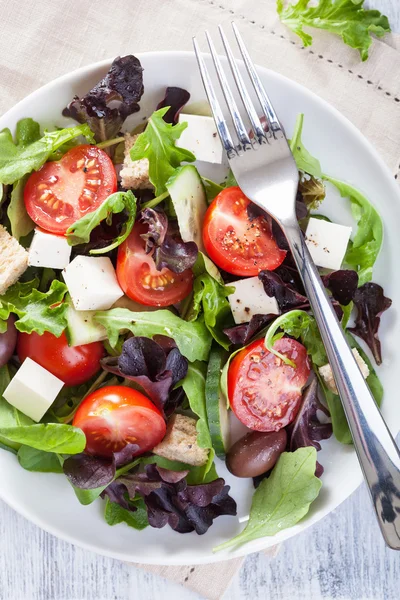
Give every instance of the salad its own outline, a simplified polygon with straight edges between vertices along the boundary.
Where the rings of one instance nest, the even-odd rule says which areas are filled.
[[[223,165],[223,153],[212,117],[190,113],[190,94],[182,88],[168,87],[150,117],[131,130],[128,117],[138,111],[143,93],[143,70],[136,56],[117,57],[106,76],[83,97],[73,97],[62,113],[72,121],[70,127],[42,131],[40,124],[28,117],[18,121],[14,135],[6,128],[0,134],[0,447],[14,454],[21,467],[33,472],[64,474],[82,505],[103,500],[105,521],[110,525],[124,523],[135,529],[171,527],[175,532],[204,534],[218,517],[235,519],[237,505],[219,471],[223,460],[234,477],[248,478],[255,489],[249,519],[241,534],[214,549],[223,549],[273,534],[302,520],[321,490],[323,467],[316,458],[322,442],[333,434],[339,443],[351,444],[352,440],[321,338],[284,236],[275,222],[243,195],[233,176]],[[381,364],[382,352],[378,333],[381,315],[391,304],[380,285],[372,282],[373,267],[382,244],[383,228],[378,213],[359,190],[322,172],[320,163],[302,144],[303,115],[299,115],[290,144],[301,175],[295,207],[301,228],[361,370],[379,405],[384,392],[372,363]],[[320,211],[325,198],[335,189],[350,206],[356,223],[353,228],[333,222]],[[205,177],[200,164],[221,164],[225,174],[218,183]]]

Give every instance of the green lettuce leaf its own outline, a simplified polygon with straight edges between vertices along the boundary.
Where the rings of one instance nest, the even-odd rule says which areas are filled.
[[[273,536],[284,529],[292,527],[308,513],[310,505],[318,496],[322,483],[315,474],[317,455],[316,449],[312,447],[304,447],[292,452],[286,452],[282,453],[269,478],[263,480],[254,493],[248,522],[244,530],[232,539],[216,547],[213,551],[219,551],[248,542],[252,540],[267,536]]]
[[[212,339],[204,322],[200,319],[194,322],[185,321],[168,310],[163,309],[150,312],[133,312],[127,309],[115,308],[110,310],[97,312],[94,317],[94,321],[105,327],[110,344],[113,348],[117,343],[120,332],[130,331],[137,336],[153,337],[155,335],[164,335],[174,339],[181,353],[190,361],[207,360],[209,353]]]
[[[302,134],[304,119],[304,114],[299,114],[296,120],[295,127],[292,138],[289,142],[290,148],[294,157],[299,170],[316,178],[322,178],[322,172],[320,164],[317,158],[313,157],[305,147],[302,142],[301,138]]]
[[[16,322],[15,326],[19,331],[29,333],[35,332],[41,335],[46,331],[50,332],[57,337],[61,336],[67,324],[66,317],[66,312],[68,308],[68,304],[63,302],[67,289],[66,285],[58,280],[54,280],[47,292],[42,292],[37,289],[39,283],[37,279],[27,282],[18,282],[9,288],[4,295],[0,296],[0,319],[3,323],[3,332],[4,330],[4,323],[7,319],[10,313],[15,313],[19,318]]]
[[[129,235],[133,227],[136,216],[136,199],[131,190],[125,192],[119,191],[111,195],[103,202],[99,208],[92,212],[85,215],[68,228],[66,235],[69,244],[72,246],[89,242],[91,233],[101,222],[105,220],[107,224],[111,224],[113,214],[118,214],[125,210],[128,216],[126,223],[125,221],[123,232],[109,245],[103,248],[90,250],[90,254],[94,255],[106,253],[119,246]]]
[[[18,240],[27,235],[34,229],[35,225],[29,216],[26,210],[24,200],[24,188],[29,175],[25,175],[15,183],[14,183],[10,198],[10,202],[7,211],[7,215],[9,219],[12,235]]]
[[[0,436],[11,442],[24,445],[47,452],[66,454],[76,454],[81,452],[85,449],[86,443],[86,437],[82,430],[69,425],[61,424],[47,423],[45,424],[37,424],[22,426],[7,427],[2,425],[0,428]]]
[[[144,501],[141,497],[129,502],[136,507],[136,511],[132,512],[124,508],[117,503],[111,502],[107,496],[105,507],[105,514],[104,512],[105,519],[108,525],[113,526],[121,523],[125,523],[129,526],[137,530],[142,530],[149,525],[148,520],[146,507]]]
[[[339,191],[342,197],[349,199],[353,216],[357,223],[357,229],[352,241],[350,241],[344,260],[344,264],[357,271],[359,278],[359,287],[372,279],[373,267],[380,251],[383,240],[383,226],[382,221],[377,211],[361,192],[352,186],[346,183],[328,176],[324,174],[323,178],[335,186]]]
[[[0,183],[7,184],[13,184],[27,174],[38,169],[49,159],[53,152],[69,141],[80,136],[84,136],[89,142],[94,143],[93,134],[87,124],[79,125],[69,128],[62,129],[50,132],[45,132],[41,138],[37,139],[38,125],[34,123],[31,119],[25,119],[17,124],[15,142],[8,127],[0,132]]]
[[[7,402],[3,396],[5,390],[9,384],[13,375],[10,371],[9,365],[5,365],[0,368],[0,427],[4,428],[25,426],[33,424],[35,422]],[[13,442],[1,436],[0,437],[0,446],[15,453],[19,450],[21,444]]]
[[[35,472],[58,473],[63,473],[63,469],[57,456],[57,454],[22,445],[18,452],[18,460],[21,466],[26,470]]]
[[[304,27],[322,29],[341,36],[345,44],[358,50],[363,61],[368,59],[369,48],[372,42],[372,34],[382,37],[391,30],[388,19],[377,10],[368,10],[363,8],[364,0],[319,0],[317,5],[309,6],[310,0],[299,0],[294,4],[285,5],[284,0],[277,0],[277,11],[282,22],[300,37],[305,47],[312,45],[312,36],[304,31]]]
[[[175,145],[181,134],[188,124],[184,122],[175,125],[164,122],[163,117],[170,107],[165,107],[154,112],[148,121],[145,131],[139,135],[131,151],[131,159],[134,161],[146,158],[149,160],[149,177],[156,190],[156,196],[158,196],[166,191],[166,183],[176,168],[180,166],[182,162],[192,162],[196,159],[192,153]]]

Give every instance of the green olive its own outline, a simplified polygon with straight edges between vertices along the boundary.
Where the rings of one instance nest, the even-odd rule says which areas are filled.
[[[271,469],[277,461],[281,453],[285,450],[287,443],[287,434],[285,428],[278,431],[269,433],[253,431],[237,441],[230,449],[226,457],[226,464],[229,471],[234,475],[238,477],[255,477],[264,473]]]

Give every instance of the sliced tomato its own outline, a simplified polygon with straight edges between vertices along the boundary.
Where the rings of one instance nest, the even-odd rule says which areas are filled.
[[[57,234],[64,234],[73,223],[84,215],[97,209],[108,196],[117,190],[117,179],[115,169],[111,160],[105,152],[95,146],[87,145],[81,145],[71,149],[58,161],[48,162],[30,176],[24,188],[24,199],[27,212],[34,222],[45,230]]]
[[[296,367],[285,364],[282,360],[266,349],[263,339],[255,341],[236,355],[231,362],[228,373],[228,394],[231,408],[242,423],[251,429],[265,432],[278,431],[293,421],[300,407],[302,395],[302,390],[310,374],[310,366],[305,347],[297,341],[289,338],[282,338],[275,342],[274,348],[294,362]]]
[[[280,249],[273,237],[270,226],[266,218],[261,215],[250,218],[247,210],[251,202],[238,187],[230,187],[219,193],[208,208],[205,217],[203,228],[203,240],[205,248],[211,259],[221,268],[230,273],[240,276],[255,276],[262,270],[274,270],[282,263],[286,255],[286,251]]]
[[[21,363],[28,357],[49,371],[64,382],[68,386],[80,385],[88,380],[100,370],[100,359],[105,355],[103,344],[98,342],[73,347],[69,347],[65,332],[58,338],[46,331],[42,336],[36,333],[18,333],[17,346],[17,353]]]
[[[167,306],[179,302],[192,291],[193,275],[191,268],[178,275],[167,268],[157,271],[152,255],[145,252],[145,242],[140,235],[147,232],[148,228],[146,224],[137,222],[127,240],[119,246],[116,272],[120,286],[128,297],[144,305],[155,306]]]
[[[86,397],[77,410],[73,421],[73,425],[83,430],[87,441],[86,450],[90,455],[109,456],[116,452],[120,451],[128,444],[137,444],[137,451],[132,453],[133,456],[139,455],[151,450],[162,440],[166,432],[166,424],[161,412],[153,405],[151,401],[138,391],[125,386],[107,386],[97,390]]]

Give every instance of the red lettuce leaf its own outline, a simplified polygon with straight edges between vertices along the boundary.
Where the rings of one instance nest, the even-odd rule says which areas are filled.
[[[348,328],[353,334],[363,339],[369,347],[378,366],[382,363],[381,344],[378,335],[381,314],[391,306],[392,300],[384,296],[383,288],[378,284],[371,282],[367,282],[355,291],[353,300],[358,312],[354,328]]]
[[[334,299],[340,304],[344,306],[348,305],[353,299],[357,289],[358,283],[358,274],[352,270],[338,270],[322,277],[323,285],[330,290]]]
[[[144,473],[131,474],[121,477],[107,487],[103,494],[108,496],[112,502],[116,502],[129,510],[133,509],[128,502],[129,498],[133,499],[137,493],[144,498],[148,514],[149,523],[152,527],[161,528],[168,524],[171,528],[180,533],[186,533],[194,531],[200,535],[204,534],[212,524],[215,518],[222,515],[236,515],[236,503],[228,494],[230,488],[226,485],[224,480],[220,478],[209,483],[191,486],[187,484],[186,479],[187,471],[176,472],[163,469],[153,464],[146,466]]]
[[[184,89],[177,87],[167,87],[166,90],[164,99],[157,105],[157,110],[165,107],[169,107],[169,109],[163,117],[164,121],[168,123],[176,124],[178,121],[179,114],[184,106],[190,99],[190,93]]]
[[[125,119],[131,114],[139,111],[139,102],[144,90],[142,68],[139,60],[133,54],[123,57],[119,57],[114,60],[106,76],[99,82],[85,95],[80,99],[77,95],[63,111],[63,115],[74,119],[80,123],[88,123],[98,142],[113,138],[117,135]]]
[[[104,370],[138,383],[156,406],[167,415],[183,400],[182,396],[172,391],[175,384],[186,376],[189,363],[176,346],[172,347],[170,343],[166,344],[160,335],[157,342],[149,338],[137,336],[127,339],[122,346],[122,354],[118,357],[107,357],[101,360],[101,365]]]
[[[276,299],[281,312],[284,312],[289,310],[309,307],[309,302],[306,296],[297,291],[290,283],[285,283],[281,277],[276,272],[264,270],[260,272],[258,276],[263,284],[266,294],[271,297],[275,296]]]
[[[276,314],[269,314],[265,315],[261,314],[257,314],[252,316],[249,322],[223,329],[224,334],[227,336],[231,343],[238,345],[247,345],[253,337],[261,331],[265,327],[276,318]]]
[[[115,457],[109,458],[102,458],[89,455],[84,453],[71,456],[64,461],[63,466],[64,473],[74,486],[81,489],[93,489],[107,485],[114,479],[116,471],[116,462]]]

